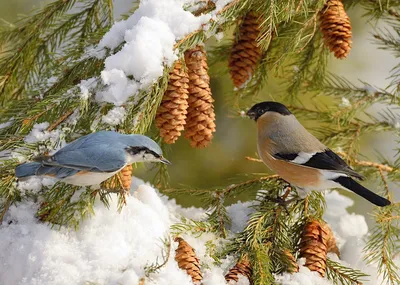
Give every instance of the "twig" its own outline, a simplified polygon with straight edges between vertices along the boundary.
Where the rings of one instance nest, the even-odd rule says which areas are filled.
[[[348,149],[347,156],[347,160],[349,163],[352,159],[352,153],[354,150],[354,146],[356,141],[359,139],[361,131],[361,127],[358,123],[357,126],[357,128],[353,135],[353,139],[351,140],[350,145]],[[355,161],[355,158],[354,159]]]
[[[73,111],[69,111],[67,112],[63,115],[56,121],[49,126],[47,130],[48,132],[49,130],[49,132],[53,130],[59,125],[72,115]]]
[[[275,174],[276,175],[271,175],[259,178],[246,181],[242,182],[238,184],[235,184],[224,189],[222,192],[224,195],[228,194],[234,189],[238,187],[245,186],[243,185],[254,183],[252,182],[257,182],[265,180],[269,180],[277,178],[279,178],[279,176]]]
[[[167,264],[169,260],[170,256],[171,248],[171,238],[169,235],[168,237],[167,250],[165,259],[164,259],[163,263],[162,263],[154,268],[155,271],[159,270],[161,268]]]
[[[385,222],[398,219],[400,220],[400,216],[398,214],[397,216],[393,216],[384,218],[379,221],[384,222]]]
[[[45,110],[29,118],[24,119],[22,123],[24,125],[26,125],[33,121],[37,119],[42,115],[48,111],[50,109],[45,109]],[[54,106],[55,105],[51,105],[50,108]]]
[[[386,196],[387,196],[389,200],[391,200],[389,188],[388,183],[381,168],[378,168],[379,172],[380,175],[384,185],[384,187],[386,191]]]
[[[391,172],[395,169],[394,168],[387,165],[382,164],[374,162],[368,161],[363,161],[355,159],[353,163],[360,166],[373,167],[386,172]],[[345,153],[341,151],[337,151],[336,153],[346,158],[348,155]]]
[[[298,12],[303,4],[303,1],[305,0],[300,0],[295,10],[296,14]]]
[[[247,156],[245,158],[250,161],[259,162],[264,162],[260,159]]]
[[[0,225],[2,224],[5,213],[7,212],[11,204],[11,200],[12,199],[8,198],[4,206],[4,208],[2,212],[0,214]]]
[[[174,49],[176,49],[183,43],[187,41],[187,40],[203,30],[201,27],[200,29],[198,29],[185,36],[184,38],[180,40],[174,45]],[[235,0],[227,5],[215,14],[218,15],[219,15],[227,10],[238,3],[239,2],[243,0]],[[215,20],[211,19],[210,22],[212,22]]]
[[[193,15],[198,16],[205,12],[209,10],[212,10],[216,8],[215,3],[210,0],[203,0],[200,2],[205,2],[205,5],[197,10],[193,12]]]
[[[220,232],[222,238],[226,238],[225,225],[225,223],[223,215],[221,212],[221,205],[223,205],[224,201],[224,193],[223,191],[221,192],[216,192],[216,197],[218,200],[218,202],[215,210],[218,217],[219,228]]]

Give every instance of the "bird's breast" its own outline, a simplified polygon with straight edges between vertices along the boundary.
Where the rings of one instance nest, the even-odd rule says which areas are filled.
[[[291,184],[305,189],[309,189],[313,188],[315,190],[319,189],[322,181],[321,178],[321,174],[319,170],[298,165],[284,161],[276,159],[265,149],[259,148],[258,152],[261,158],[266,165],[283,179]]]
[[[99,172],[81,171],[74,175],[62,179],[63,182],[74,185],[79,186],[83,186],[98,185],[109,178],[116,174],[120,170],[113,172]]]

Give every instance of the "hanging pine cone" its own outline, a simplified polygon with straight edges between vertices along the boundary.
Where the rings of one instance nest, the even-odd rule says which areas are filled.
[[[307,223],[303,230],[302,236],[300,244],[300,257],[304,257],[306,260],[305,266],[306,266],[312,271],[317,271],[321,276],[325,276],[327,252],[326,239],[327,234],[318,220],[314,220]]]
[[[329,47],[330,51],[333,52],[335,57],[339,59],[345,58],[349,53],[351,49],[351,45],[352,31],[350,20],[345,10],[341,0],[327,0],[326,4],[319,14],[320,26],[321,31],[324,39],[325,45]]]
[[[336,240],[334,236],[333,232],[327,223],[326,223],[322,225],[323,229],[326,233],[325,240],[326,240],[327,250],[328,253],[331,252],[335,253],[338,257],[340,257],[340,253],[338,247],[336,243]]]
[[[175,142],[181,134],[184,129],[188,105],[187,99],[188,99],[189,78],[180,60],[175,63],[173,70],[171,71],[167,89],[162,99],[161,105],[158,108],[155,121],[156,125],[160,130],[160,135],[166,143],[171,144]]]
[[[227,283],[233,283],[233,284],[239,280],[239,275],[242,275],[248,278],[249,282],[250,285],[253,284],[252,279],[252,271],[250,263],[247,257],[244,257],[233,266],[228,272],[225,276],[225,279]]]
[[[229,60],[229,67],[231,78],[235,87],[240,88],[251,78],[257,65],[261,58],[262,54],[261,48],[258,46],[257,39],[260,33],[260,26],[259,15],[253,12],[249,12],[244,18],[236,36],[236,41],[233,45]]]
[[[112,191],[113,190],[122,190],[129,191],[130,189],[131,184],[132,180],[132,175],[133,169],[132,165],[127,165],[119,172],[110,178],[103,182],[103,184],[104,188]]]
[[[216,128],[215,123],[215,116],[213,103],[214,101],[211,95],[210,80],[208,73],[208,67],[206,55],[204,48],[202,46],[198,46],[185,52],[185,59],[189,77],[189,96],[188,101],[189,105],[186,123],[185,137],[189,140],[192,147],[200,148],[205,147],[210,143]]]
[[[196,255],[194,250],[186,241],[179,237],[175,237],[174,241],[179,243],[176,250],[175,259],[177,262],[180,269],[186,270],[187,274],[191,276],[193,283],[199,283],[203,279],[202,274],[200,270],[200,265],[199,260]]]
[[[290,273],[294,273],[299,271],[299,267],[297,263],[296,262],[295,258],[292,253],[288,250],[287,249],[282,252],[287,256],[289,263],[289,265],[287,271]]]

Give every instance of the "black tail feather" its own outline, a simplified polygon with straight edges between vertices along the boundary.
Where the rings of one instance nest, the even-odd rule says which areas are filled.
[[[364,198],[370,202],[376,205],[381,207],[390,205],[391,203],[390,201],[378,195],[364,187],[354,180],[352,178],[344,176],[341,176],[333,180],[334,181],[338,183],[344,187],[350,190]]]

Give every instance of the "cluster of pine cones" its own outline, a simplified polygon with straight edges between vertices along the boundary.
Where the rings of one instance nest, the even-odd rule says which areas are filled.
[[[184,130],[185,136],[193,147],[200,148],[206,147],[210,143],[215,131],[215,115],[211,93],[206,54],[203,46],[198,46],[185,52],[184,61],[178,60],[171,71],[168,87],[164,95],[156,116],[156,125],[160,131],[160,135],[166,143],[171,144],[175,142]],[[263,52],[257,41],[260,35],[263,16],[250,10],[239,22],[239,28],[229,58],[229,71],[235,88],[243,88],[250,79],[263,56]],[[350,20],[340,0],[327,0],[323,8],[319,13],[320,28],[326,45],[337,58],[341,59],[346,57],[350,52],[352,34]]]
[[[335,238],[331,229],[326,223],[315,220],[311,220],[304,225],[299,248],[298,258],[305,258],[305,265],[312,271],[318,272],[321,276],[325,276],[326,268],[327,253],[330,252],[336,253],[339,257],[339,251],[337,247]],[[175,259],[181,269],[185,270],[187,274],[191,277],[194,284],[200,284],[203,278],[201,271],[200,261],[196,255],[195,251],[183,238],[176,237],[174,242],[178,242],[178,247],[175,254]],[[225,274],[225,280],[230,284],[235,284],[241,276],[248,279],[250,284],[253,284],[252,275],[252,267],[249,258],[244,254],[230,270]],[[299,271],[299,267],[294,256],[288,249],[282,252],[287,257],[288,265],[286,271],[292,273]]]
[[[205,147],[210,143],[216,128],[213,101],[210,86],[210,78],[208,74],[208,69],[206,53],[202,46],[198,46],[185,52],[185,66],[180,59],[175,64],[173,69],[170,74],[169,84],[156,114],[156,125],[160,131],[160,135],[166,143],[172,144],[176,141],[183,131],[185,131],[185,137],[189,140],[192,147],[201,148]]]

